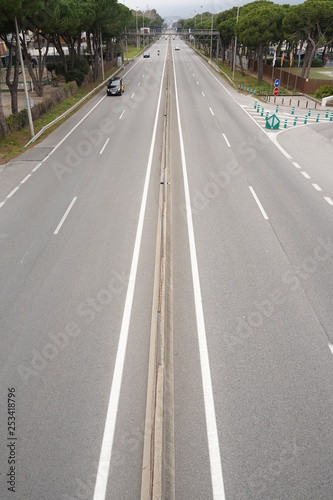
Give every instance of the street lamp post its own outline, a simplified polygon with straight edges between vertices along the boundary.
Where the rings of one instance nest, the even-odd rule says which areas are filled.
[[[137,51],[137,55],[138,53],[138,24],[137,17],[138,5],[136,8],[136,32],[137,36],[136,34],[137,40],[136,38]]]
[[[202,11],[201,9],[201,26],[202,24]],[[199,7],[202,9],[203,8],[203,6]]]
[[[196,11],[194,11],[194,15],[195,13],[194,18],[195,26],[196,28]]]
[[[28,115],[28,119],[29,123],[31,136],[34,137],[35,133],[34,134],[34,129],[31,111],[30,103],[30,99],[28,93],[25,71],[23,60],[21,47],[18,26],[17,19],[15,16],[16,41],[18,49],[19,55],[22,71],[22,75],[25,94],[27,111]]]
[[[212,0],[212,10],[211,27],[211,40],[210,57],[211,61],[212,59],[212,48],[213,42],[212,44],[213,40],[213,16],[214,4],[214,0]]]
[[[237,39],[237,33],[235,36],[234,57],[233,66],[233,77],[232,79],[234,80],[235,67],[236,61],[236,57]],[[236,27],[238,23],[239,13],[239,0],[238,1],[237,14]]]

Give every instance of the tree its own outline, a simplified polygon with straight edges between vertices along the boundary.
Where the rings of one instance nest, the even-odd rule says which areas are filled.
[[[267,0],[257,0],[249,4],[245,5],[242,9],[237,29],[239,39],[241,43],[250,49],[255,50],[258,61],[258,83],[262,82],[263,70],[263,61],[264,51],[270,44],[279,43],[282,37],[282,23],[284,15],[284,11],[283,7]]]
[[[307,46],[304,59],[301,76],[308,78],[310,73],[311,65],[318,48],[330,45],[333,41],[333,0],[307,0],[302,4],[290,7],[288,13],[283,22],[283,27],[286,38],[290,40],[299,40],[299,42],[306,42]]]

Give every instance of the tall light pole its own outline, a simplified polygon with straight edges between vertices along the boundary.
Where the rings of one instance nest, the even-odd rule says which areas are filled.
[[[31,136],[34,137],[34,129],[31,111],[30,103],[27,86],[26,80],[25,71],[22,55],[21,45],[20,42],[17,19],[15,16],[16,41],[18,49],[22,72],[23,81],[25,94],[27,110]]]
[[[137,44],[136,42],[137,48],[137,54],[138,54],[138,23],[137,19],[138,5],[136,8],[136,26],[137,40],[136,39]]]
[[[214,4],[214,0],[212,0],[212,10],[211,27],[211,42],[210,57],[211,61],[212,59],[212,48],[213,42],[212,44],[213,40],[213,16]]]
[[[195,28],[196,26],[196,11],[194,11],[194,16]]]
[[[202,24],[202,11],[201,9],[201,26]],[[203,6],[199,7],[202,9],[203,8]]]
[[[233,66],[233,77],[232,79],[234,80],[235,67],[236,61],[236,57],[237,39],[237,33],[235,36],[234,57]],[[236,31],[237,29],[239,14],[239,0],[238,0],[237,14],[236,27]]]

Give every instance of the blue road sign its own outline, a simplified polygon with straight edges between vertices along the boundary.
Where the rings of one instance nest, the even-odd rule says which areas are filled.
[[[276,88],[279,87],[279,83],[280,83],[279,79],[276,79],[275,82],[275,86]]]

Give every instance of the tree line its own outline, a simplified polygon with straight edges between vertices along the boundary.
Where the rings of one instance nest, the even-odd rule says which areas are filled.
[[[100,65],[101,44],[103,45],[105,57],[110,60],[115,57],[117,43],[120,34],[131,30],[135,30],[137,21],[139,28],[141,23],[152,28],[163,25],[163,20],[155,10],[148,10],[144,12],[132,10],[114,0],[18,0],[12,1],[0,0],[0,38],[5,44],[9,52],[5,80],[10,92],[12,113],[17,115],[18,111],[17,93],[19,76],[19,59],[17,51],[17,40],[14,20],[17,19],[19,30],[19,41],[26,66],[38,97],[43,95],[43,74],[49,51],[50,46],[54,46],[59,55],[64,74],[75,69],[80,72],[85,72],[87,67],[86,61],[87,57],[82,54],[81,45],[84,32],[87,45],[87,51],[95,81],[98,76]],[[0,134],[6,132],[6,124],[3,111],[1,96],[1,57],[0,60]],[[29,55],[29,43],[32,38],[34,47],[38,52],[36,74],[34,70],[34,62]],[[64,44],[68,49],[68,56],[64,51]]]
[[[222,47],[222,60],[226,51],[229,50],[229,63],[232,68],[235,50],[241,63],[243,55],[251,55],[258,61],[258,82],[261,82],[263,75],[263,63],[269,52],[270,48],[274,45],[277,55],[283,46],[288,54],[292,53],[294,61],[297,61],[298,55],[303,50],[304,56],[302,63],[302,76],[308,78],[310,71],[311,65],[318,49],[323,48],[323,56],[328,51],[332,51],[333,35],[333,0],[305,0],[302,4],[294,5],[285,4],[280,5],[268,0],[255,0],[239,8],[237,22],[237,6],[213,16],[213,28],[219,30]],[[194,28],[199,29],[211,29],[211,14],[206,13],[178,22],[178,26],[184,29]],[[237,35],[237,45],[235,48],[235,39]]]

